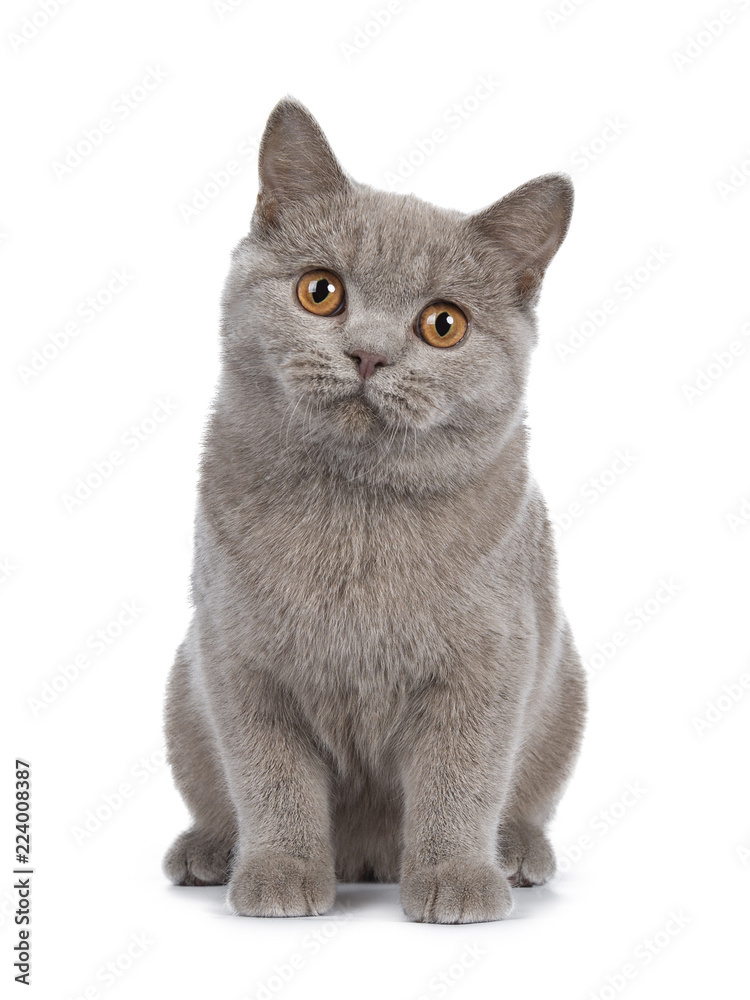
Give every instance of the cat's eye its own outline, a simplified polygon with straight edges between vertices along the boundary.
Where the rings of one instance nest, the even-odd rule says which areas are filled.
[[[344,304],[344,288],[343,283],[337,275],[330,271],[322,269],[317,269],[305,273],[300,279],[297,286],[297,295],[300,302],[305,309],[319,316],[330,316],[340,311]]]
[[[426,307],[421,313],[417,322],[417,329],[422,339],[432,346],[436,347],[445,348],[453,346],[463,339],[467,331],[468,323],[466,316],[458,307],[451,303],[445,302],[437,302]]]

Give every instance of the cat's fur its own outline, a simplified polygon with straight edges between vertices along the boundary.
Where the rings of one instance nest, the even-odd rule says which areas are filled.
[[[404,912],[418,921],[464,922],[500,919],[512,909],[510,885],[543,884],[554,872],[554,857],[545,831],[577,754],[584,717],[583,673],[558,601],[553,541],[544,503],[528,471],[523,392],[536,331],[533,308],[545,268],[565,235],[572,206],[571,182],[559,174],[538,178],[475,216],[441,209],[410,196],[381,192],[347,178],[307,109],[287,98],[270,115],[260,151],[260,193],[250,232],[235,250],[223,301],[223,372],[205,444],[198,504],[193,581],[194,618],[170,676],[166,730],[173,774],[195,821],[166,854],[165,872],[176,884],[229,884],[228,902],[238,915],[322,914],[333,905],[336,879],[400,881]],[[438,299],[457,303],[470,318],[468,337],[452,349],[431,348],[413,330],[420,309]],[[299,275],[320,266],[338,273],[346,287],[346,309],[332,318],[305,312],[294,294]],[[363,381],[351,353],[359,348],[387,356],[390,363]]]

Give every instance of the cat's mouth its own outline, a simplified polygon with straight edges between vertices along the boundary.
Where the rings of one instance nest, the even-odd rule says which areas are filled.
[[[345,431],[359,435],[368,432],[399,431],[411,433],[418,430],[425,430],[435,423],[435,414],[439,409],[427,395],[416,390],[408,392],[389,387],[370,384],[376,379],[361,383],[358,387],[332,401],[329,406],[343,423]]]
[[[345,437],[361,438],[371,434],[381,434],[386,431],[411,433],[429,428],[447,411],[426,387],[412,378],[405,385],[379,379],[377,373],[373,378],[357,379],[356,383],[328,372],[317,372],[311,380],[309,369],[305,372],[304,389],[301,380],[293,391],[296,396],[302,388],[302,398],[307,398],[312,405],[299,408],[308,424],[333,425]]]
[[[409,423],[408,415],[388,391],[382,386],[373,385],[376,379],[361,380],[356,386],[337,379],[326,384],[319,380],[315,388],[318,418],[322,423],[333,424],[342,436],[357,439],[393,430],[398,426],[405,428]]]
[[[382,424],[380,412],[372,398],[372,394],[368,392],[364,384],[354,391],[339,399],[333,406],[337,416],[343,423],[346,430],[356,433],[361,433]]]

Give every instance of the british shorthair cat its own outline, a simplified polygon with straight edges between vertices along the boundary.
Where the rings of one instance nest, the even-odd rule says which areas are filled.
[[[583,673],[558,597],[553,539],[543,498],[529,473],[523,392],[536,332],[534,309],[545,270],[566,234],[574,198],[568,178],[550,174],[529,182],[484,210],[468,215],[358,183],[345,174],[309,111],[287,98],[272,111],[260,146],[260,191],[249,234],[236,247],[223,297],[222,374],[205,441],[197,510],[192,594],[195,614],[170,676],[166,721],[170,765],[195,824],[175,841],[164,862],[167,877],[181,885],[228,884],[228,904],[236,914],[263,916],[321,915],[333,906],[337,881],[400,881],[403,909],[411,920],[454,923],[502,919],[512,908],[511,887],[543,884],[555,873],[554,855],[545,831],[577,756],[585,712]]]

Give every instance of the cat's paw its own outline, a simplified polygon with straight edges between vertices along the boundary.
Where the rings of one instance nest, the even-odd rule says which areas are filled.
[[[325,914],[334,905],[336,883],[333,864],[319,860],[301,860],[279,852],[265,851],[245,856],[233,871],[227,898],[228,905],[235,914],[247,916],[307,916]]]
[[[168,879],[176,885],[188,886],[221,885],[228,883],[232,849],[230,844],[194,827],[179,835],[166,854],[163,863],[163,870]]]
[[[506,824],[501,830],[499,843],[502,868],[513,887],[526,887],[545,884],[555,875],[556,863],[553,849],[544,831],[530,824]]]
[[[463,860],[446,862],[433,866],[407,866],[402,874],[401,885],[402,906],[408,918],[418,922],[447,923],[468,923],[499,920],[511,913],[513,903],[508,882],[498,867],[488,863]]]

